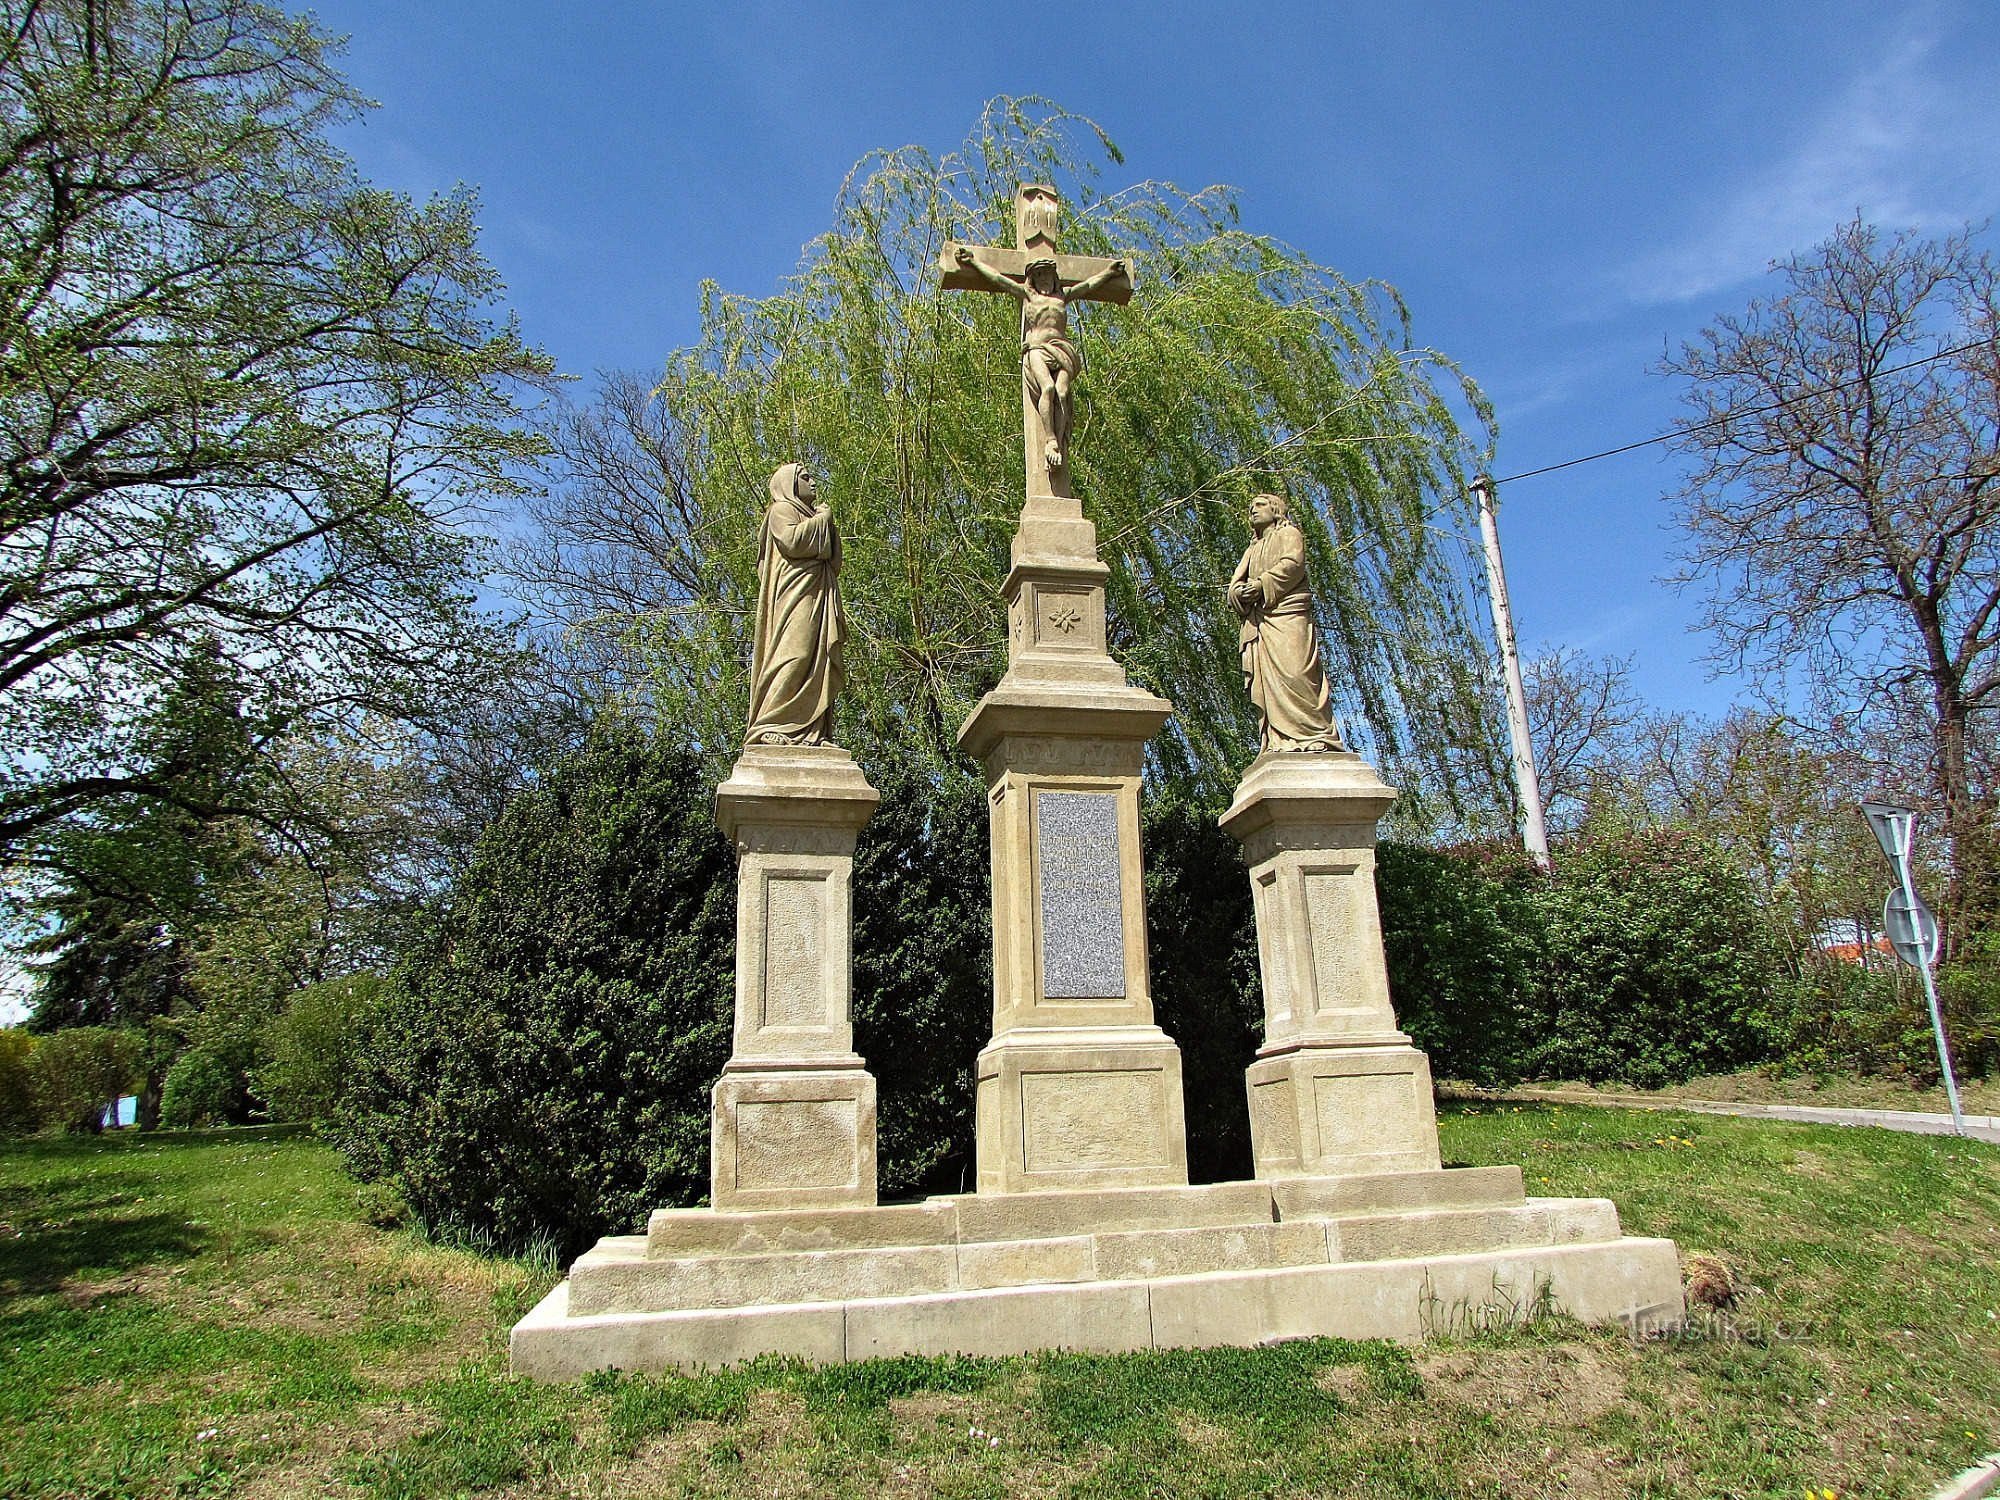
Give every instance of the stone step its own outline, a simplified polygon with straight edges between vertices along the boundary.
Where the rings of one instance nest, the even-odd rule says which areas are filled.
[[[1616,1212],[1607,1200],[1531,1200],[1519,1206],[1136,1230],[943,1244],[792,1250],[767,1253],[659,1257],[640,1236],[606,1239],[572,1265],[569,1307],[576,1316],[797,1304],[947,1293],[1015,1286],[1097,1283],[1570,1244],[1617,1239]]]
[[[1103,1190],[1071,1190],[959,1196],[930,1200],[951,1205],[956,1215],[960,1243],[1022,1240],[1083,1234],[1270,1223],[1277,1219],[1268,1183],[1236,1182],[1190,1187],[1155,1187]]]
[[[1411,1340],[1442,1334],[1462,1334],[1519,1317],[1546,1295],[1552,1306],[1587,1323],[1621,1323],[1636,1333],[1676,1328],[1684,1317],[1677,1254],[1671,1240],[1623,1239],[1438,1256],[1065,1284],[1044,1284],[814,1303],[639,1313],[586,1313],[574,1302],[576,1280],[563,1283],[512,1331],[511,1354],[516,1373],[550,1379],[575,1378],[593,1369],[664,1370],[720,1365],[774,1352],[824,1362],[912,1353],[1018,1354],[1041,1348],[1117,1351],[1158,1347],[1241,1344],[1314,1335]],[[636,1236],[623,1243],[633,1262],[645,1259]]]
[[[1614,1241],[1622,1235],[1614,1203],[1605,1199],[1530,1199],[1521,1207],[1468,1209],[1345,1217],[1325,1221],[1330,1239],[1330,1261],[1361,1262],[1484,1252],[1511,1248]]]
[[[1018,1241],[1163,1228],[1214,1227],[1400,1211],[1519,1206],[1525,1202],[1520,1171],[1510,1166],[1169,1187],[950,1196],[874,1207],[720,1212],[699,1208],[655,1211],[645,1235],[650,1255],[663,1259]]]
[[[1526,1202],[1521,1168],[1512,1165],[1328,1177],[1300,1177],[1270,1181],[1276,1218],[1284,1220],[1366,1214],[1485,1207],[1518,1207]]]
[[[571,1309],[578,1315],[830,1302],[950,1291],[957,1286],[957,1247],[952,1244],[819,1250],[663,1259],[648,1255],[646,1241],[635,1236],[603,1239],[570,1267]]]

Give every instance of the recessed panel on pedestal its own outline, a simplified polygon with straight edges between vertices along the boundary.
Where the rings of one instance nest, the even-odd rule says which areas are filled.
[[[1041,994],[1048,999],[1118,999],[1127,994],[1118,793],[1040,790],[1035,793],[1037,895],[1040,919]]]
[[[1053,1172],[1155,1165],[1166,1160],[1161,1122],[1167,1106],[1164,1074],[1157,1069],[1096,1072],[1024,1072],[1021,1079],[1023,1162],[1027,1172]]]
[[[1309,928],[1316,1010],[1329,1011],[1356,1004],[1363,1000],[1361,966],[1365,956],[1358,949],[1357,939],[1367,933],[1360,902],[1374,892],[1358,888],[1355,865],[1304,869],[1302,873]]]
[[[765,886],[765,962],[761,1023],[763,1027],[823,1027],[827,1022],[824,967],[824,943],[826,879],[820,875],[768,877]]]
[[[1407,1072],[1337,1076],[1317,1076],[1312,1079],[1314,1117],[1318,1133],[1317,1150],[1319,1158],[1357,1158],[1406,1148],[1408,1133],[1407,1121],[1414,1112],[1411,1076]]]
[[[855,1184],[859,1155],[860,1108],[854,1099],[746,1100],[737,1104],[736,1187],[745,1192],[813,1188],[852,1188]]]

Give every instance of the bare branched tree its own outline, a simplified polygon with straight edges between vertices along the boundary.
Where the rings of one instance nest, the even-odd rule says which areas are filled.
[[[1935,240],[1908,233],[1887,237],[1857,218],[1822,245],[1776,266],[1783,290],[1717,322],[1663,366],[1688,384],[1680,449],[1696,463],[1680,498],[1689,541],[1681,581],[1705,588],[1718,668],[1750,672],[1791,703],[1812,702],[1826,721],[1917,715],[1928,742],[1929,795],[1941,807],[1952,853],[1948,913],[1960,931],[1992,917],[1990,738],[2000,691],[2000,296],[1995,264],[1966,231]]]
[[[1593,659],[1574,647],[1557,647],[1528,660],[1523,672],[1530,728],[1547,817],[1553,831],[1573,831],[1603,791],[1616,783],[1629,732],[1640,717],[1641,706],[1631,686],[1632,660],[1607,656]]]

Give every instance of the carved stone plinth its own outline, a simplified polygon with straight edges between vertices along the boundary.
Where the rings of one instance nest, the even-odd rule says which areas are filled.
[[[1428,1061],[1398,1028],[1389,995],[1374,876],[1377,822],[1397,794],[1353,753],[1269,752],[1253,762],[1221,824],[1243,843],[1254,897],[1267,1036],[1247,1074],[1255,1169],[1258,1179],[1435,1169],[1440,1160]]]
[[[734,1051],[713,1093],[711,1200],[717,1210],[863,1206],[876,1204],[876,1084],[851,1043],[851,876],[853,846],[880,798],[845,751],[832,746],[757,746],[746,749],[715,796],[716,821],[739,853]]]
[[[1095,557],[1095,529],[1072,498],[1041,496],[1027,502],[1004,591],[1009,617],[1010,670],[959,731],[959,745],[982,764],[989,793],[994,933],[995,1033],[977,1062],[977,1187],[983,1193],[1181,1184],[1186,1182],[1185,1118],[1179,1050],[1154,1022],[1150,999],[1138,809],[1140,770],[1145,744],[1172,712],[1168,702],[1132,686],[1105,648],[1104,568]]]

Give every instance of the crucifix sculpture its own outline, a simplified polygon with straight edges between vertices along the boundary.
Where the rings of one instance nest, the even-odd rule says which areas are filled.
[[[947,289],[993,292],[1013,297],[1021,303],[1024,438],[1028,495],[1068,496],[1068,446],[1073,410],[1073,385],[1083,359],[1069,337],[1067,305],[1085,300],[1125,304],[1133,292],[1126,261],[1060,254],[1058,242],[1060,204],[1054,189],[1046,184],[1022,184],[1015,195],[1017,246],[995,247],[948,241],[941,252],[942,285]]]

